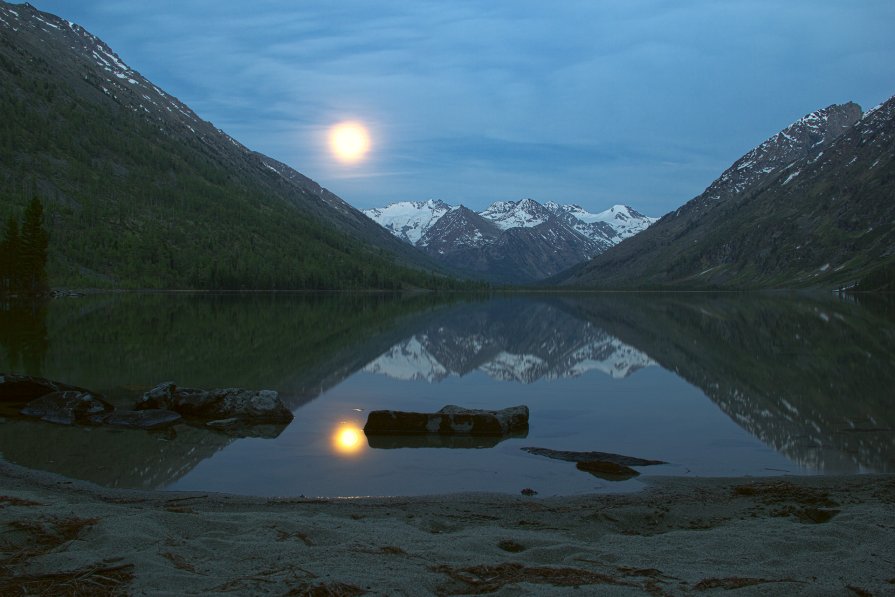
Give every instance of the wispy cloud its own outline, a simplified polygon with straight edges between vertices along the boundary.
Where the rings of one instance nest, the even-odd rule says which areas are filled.
[[[888,0],[794,0],[786,3],[758,0],[670,2],[663,0],[541,1],[404,1],[176,0],[136,3],[113,0],[31,0],[36,6],[80,23],[110,43],[128,63],[249,146],[288,163],[362,207],[392,200],[438,197],[480,208],[492,200],[525,196],[581,203],[597,211],[611,202],[627,202],[654,216],[671,210],[698,193],[735,158],[810,110],[850,99],[870,106],[895,93],[891,64],[895,63],[895,4]],[[367,120],[375,136],[370,162],[352,171],[337,168],[328,156],[321,130],[343,117]]]

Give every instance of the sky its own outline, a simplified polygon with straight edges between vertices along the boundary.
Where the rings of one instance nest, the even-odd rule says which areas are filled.
[[[855,101],[866,110],[895,95],[895,3],[890,0],[579,0],[407,1],[385,0],[154,0],[148,3],[113,0],[30,0],[33,6],[79,24],[108,43],[127,64],[249,148],[281,160],[363,210],[397,201],[436,199],[481,210],[494,201],[526,199],[578,204],[595,213],[622,202],[649,216],[662,216],[700,193],[738,157],[805,114],[831,104]],[[335,159],[327,147],[327,129],[346,119],[365,123],[371,143],[365,159],[349,165]]]

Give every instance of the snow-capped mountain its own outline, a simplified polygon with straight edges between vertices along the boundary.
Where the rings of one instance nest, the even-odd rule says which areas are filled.
[[[560,205],[550,202],[545,205],[550,211],[556,214],[565,213],[579,221],[574,224],[575,230],[594,239],[600,238],[604,236],[617,237],[619,241],[634,235],[644,230],[658,219],[646,216],[628,206],[619,204],[597,214],[590,213],[578,205]]]
[[[438,200],[393,203],[385,207],[365,210],[365,214],[403,240],[456,268],[495,282],[523,283],[539,280],[588,259],[627,238],[645,229],[656,220],[623,205],[616,205],[605,211],[594,214],[577,205],[562,205],[552,202],[543,205],[531,198],[518,201],[500,201],[477,213],[463,206],[451,206]]]

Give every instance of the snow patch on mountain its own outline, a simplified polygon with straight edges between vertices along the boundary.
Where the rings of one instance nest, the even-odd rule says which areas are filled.
[[[534,227],[548,220],[551,214],[543,205],[531,199],[524,199],[518,202],[510,201],[501,201],[493,203],[485,210],[478,214],[497,225],[502,230],[520,227]]]
[[[604,211],[594,214],[575,204],[559,206],[555,204],[548,204],[548,208],[552,206],[556,206],[555,212],[561,210],[587,225],[602,223],[611,227],[620,240],[630,237],[644,230],[659,219],[646,216],[628,206],[620,204],[615,205]],[[575,226],[576,230],[590,237],[595,236],[595,231],[603,228],[591,226]]]
[[[703,196],[706,201],[713,201],[739,194],[748,189],[754,189],[769,180],[775,172],[779,172],[806,156],[811,157],[820,152],[863,117],[861,109],[857,104],[849,103],[840,105],[832,105],[803,116],[785,129],[772,136],[740,158],[706,189]]]
[[[448,205],[442,201],[430,199],[431,200],[413,202],[409,201],[393,203],[385,207],[363,210],[363,213],[388,230],[397,237],[413,245],[417,244],[425,233],[446,213],[457,208]]]

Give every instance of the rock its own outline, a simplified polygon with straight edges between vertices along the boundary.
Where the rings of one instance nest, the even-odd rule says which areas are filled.
[[[462,435],[420,434],[408,434],[388,435],[375,433],[367,436],[368,443],[371,448],[378,449],[425,448],[474,449],[493,448],[506,439],[527,437],[527,431],[502,435]]]
[[[146,392],[141,401],[135,406],[139,410],[156,408],[172,410],[186,417],[215,420],[235,418],[244,423],[288,423],[293,419],[293,415],[278,396],[277,392],[270,390],[251,390],[232,388],[206,390],[177,387],[173,382],[165,382]]]
[[[154,429],[166,426],[174,423],[182,419],[181,415],[171,410],[157,409],[142,409],[144,410],[121,411],[115,411],[108,415],[102,418],[102,422],[108,425],[127,428],[138,429]]]
[[[142,399],[136,406],[137,410],[148,409],[163,409],[172,410],[185,416],[206,417],[218,418],[208,413],[212,409],[214,400],[208,391],[188,388],[179,388],[172,382],[164,382],[151,389],[143,395]]]
[[[594,460],[596,461],[580,461],[576,463],[576,469],[587,472],[609,481],[619,481],[629,479],[639,475],[637,471],[629,467],[612,462]]]
[[[582,452],[564,451],[535,447],[523,447],[522,450],[532,454],[544,456],[555,459],[574,462],[581,462],[596,461],[620,465],[625,467],[636,466],[643,466],[663,464],[667,464],[666,462],[657,460],[649,460],[617,454],[598,452]]]
[[[385,410],[371,411],[363,431],[368,435],[378,434],[387,435],[417,434],[466,435],[505,435],[516,432],[527,431],[529,412],[527,406],[517,406],[495,411],[467,409],[449,404],[435,413],[425,413]]]
[[[11,403],[24,405],[31,401],[54,392],[73,391],[88,393],[90,390],[38,377],[0,373],[0,403]]]
[[[47,394],[29,402],[20,412],[27,416],[38,417],[42,420],[59,424],[86,423],[97,422],[96,417],[112,410],[112,406],[96,396],[88,392],[74,391],[58,391]]]

